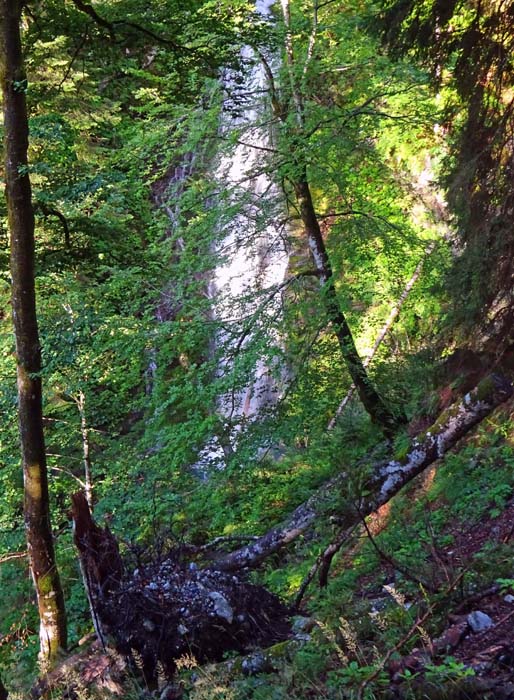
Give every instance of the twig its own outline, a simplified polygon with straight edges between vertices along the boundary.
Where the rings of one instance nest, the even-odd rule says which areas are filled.
[[[148,28],[128,20],[120,20],[110,21],[98,14],[92,5],[82,0],[71,0],[77,9],[86,14],[99,26],[107,31],[112,42],[116,41],[116,28],[123,26],[128,27],[152,39],[161,44],[171,47],[176,50],[186,51],[186,47],[180,45],[170,38],[159,35]],[[205,48],[205,46],[197,47],[198,48]]]
[[[64,468],[59,467],[55,466],[51,466],[50,469],[51,471],[60,472],[67,475],[68,476],[75,480],[81,487],[85,489],[86,486],[84,482],[70,471]]]
[[[495,594],[499,592],[501,588],[499,584],[494,584],[488,588],[473,595],[469,596],[459,604],[459,606],[454,610],[454,614],[458,614],[464,611],[467,606],[473,603],[477,603],[485,598]]]
[[[70,230],[68,222],[65,216],[60,211],[53,207],[49,206],[43,202],[36,202],[36,208],[39,208],[45,217],[51,216],[55,216],[60,222],[63,228],[65,245],[66,249],[70,249],[71,245]]]
[[[24,552],[20,552],[10,553],[1,557],[0,558],[0,564],[6,563],[7,562],[11,560],[20,559],[24,558],[28,556],[28,552],[26,551],[22,551]]]
[[[391,310],[389,315],[378,336],[370,352],[363,362],[364,367],[366,370],[374,358],[380,346],[389,332],[400,312],[411,291],[421,274],[424,265],[427,259],[435,249],[435,242],[431,242],[427,247],[422,258],[418,263],[412,275],[405,286],[398,300]],[[330,421],[327,428],[330,432],[335,426],[338,419],[351,399],[356,389],[355,385],[353,382],[346,395],[340,403],[333,417]]]
[[[79,43],[78,43],[69,63],[58,86],[59,91],[68,78],[70,74],[74,64],[85,44],[88,37],[88,27],[86,27],[81,39]]]
[[[364,516],[360,512],[358,508],[356,507],[362,520],[362,524],[369,540],[381,559],[388,563],[397,571],[403,575],[405,579],[417,584],[421,586],[432,593],[437,592],[437,589],[431,584],[420,579],[396,561],[392,556],[388,555],[385,551],[380,548],[371,532]]]
[[[337,538],[320,554],[303,580],[295,598],[294,605],[294,609],[298,610],[308,587],[314,578],[319,568],[326,560],[329,556],[331,561],[333,557],[349,539],[358,526],[356,524],[353,528],[344,530],[338,534]]]
[[[362,700],[364,696],[363,694],[367,686],[376,679],[385,667],[390,658],[402,648],[429,618],[430,618],[440,601],[431,604],[424,615],[416,620],[408,631],[396,645],[387,652],[374,672],[362,682],[359,688],[357,696],[357,700]],[[445,591],[444,595],[447,595],[458,586],[465,572],[461,572]],[[514,610],[511,614],[514,614]]]

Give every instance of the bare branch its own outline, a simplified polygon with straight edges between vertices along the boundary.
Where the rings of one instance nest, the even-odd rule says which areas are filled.
[[[115,39],[114,28],[112,23],[107,21],[98,14],[92,5],[81,0],[71,0],[77,9],[86,14],[99,26],[106,30],[108,32],[111,39],[113,42]]]
[[[313,7],[313,12],[312,29],[308,45],[306,57],[303,68],[302,74],[304,79],[305,78],[311,61],[313,56],[316,39],[317,35],[318,23],[318,1],[314,0]]]
[[[302,582],[295,598],[294,607],[295,611],[299,608],[308,587],[314,578],[318,570],[323,567],[320,572],[320,585],[324,585],[321,582],[324,578],[323,572],[326,567],[326,562],[331,561],[333,557],[351,537],[359,525],[356,525],[351,528],[339,532],[335,540],[319,555]]]
[[[162,36],[143,26],[131,21],[125,20],[108,21],[97,13],[93,6],[83,0],[71,0],[78,10],[86,14],[99,26],[104,29],[109,33],[110,38],[113,43],[116,39],[116,28],[125,26],[135,30],[138,32],[151,38],[159,44],[170,46],[176,50],[187,51],[186,47],[181,46],[171,39]]]
[[[69,224],[65,216],[60,211],[53,207],[49,207],[46,203],[42,202],[38,202],[34,205],[40,209],[45,217],[54,216],[58,219],[62,226],[64,233],[65,248],[69,249],[71,244]]]
[[[81,488],[85,489],[85,484],[80,478],[75,475],[70,471],[64,468],[59,467],[55,466],[51,466],[50,471],[60,472],[64,474],[65,474],[75,480],[81,487]]]
[[[28,552],[26,551],[22,551],[24,552],[19,552],[11,553],[4,555],[0,557],[0,564],[2,564],[12,560],[21,559],[22,559],[28,556]]]

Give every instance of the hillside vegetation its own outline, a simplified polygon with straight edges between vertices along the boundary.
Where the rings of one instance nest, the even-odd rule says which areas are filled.
[[[208,700],[514,698],[514,543],[513,343],[512,330],[514,3],[413,0],[340,1],[148,0],[0,2],[0,7],[0,65],[4,114],[0,265],[0,700],[30,698]]]

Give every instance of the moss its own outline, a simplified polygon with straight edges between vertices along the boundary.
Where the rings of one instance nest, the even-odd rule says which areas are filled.
[[[438,434],[451,418],[457,416],[460,410],[461,406],[460,402],[456,402],[444,411],[441,414],[438,418],[428,429],[417,436],[417,441],[421,444],[427,439],[429,432],[432,436]]]
[[[270,659],[279,660],[287,660],[291,658],[292,654],[297,648],[297,644],[293,642],[289,641],[284,641],[276,644],[269,648],[266,652]]]
[[[473,393],[473,398],[478,401],[484,401],[490,399],[496,388],[496,384],[492,375],[489,375],[479,382],[476,389]]]
[[[405,462],[412,447],[412,442],[408,435],[404,433],[398,436],[395,441],[394,448],[394,459],[400,462]]]
[[[52,590],[54,590],[54,583],[53,578],[50,572],[46,574],[41,576],[40,576],[37,583],[37,587],[40,594],[45,597],[49,595]]]

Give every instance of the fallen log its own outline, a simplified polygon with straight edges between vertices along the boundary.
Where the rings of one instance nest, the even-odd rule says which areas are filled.
[[[464,396],[460,402],[453,404],[443,412],[432,426],[412,440],[406,456],[401,460],[394,459],[381,462],[370,469],[368,478],[364,482],[359,493],[351,493],[352,473],[342,472],[325,484],[294,511],[284,524],[269,531],[257,540],[216,560],[211,566],[224,571],[233,571],[248,567],[256,567],[265,559],[295,540],[315,524],[319,518],[336,511],[341,529],[351,527],[389,501],[406,484],[455,445],[468,432],[502,403],[513,395],[512,383],[502,375],[492,374],[480,381],[477,387]],[[341,514],[341,502],[344,510]]]

